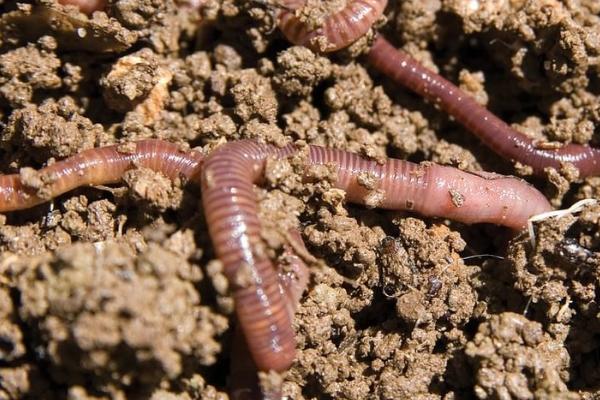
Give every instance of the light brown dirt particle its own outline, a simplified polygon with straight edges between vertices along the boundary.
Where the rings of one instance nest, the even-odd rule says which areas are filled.
[[[0,56],[0,96],[12,106],[16,108],[24,105],[31,101],[34,91],[40,89],[45,90],[58,89],[61,85],[61,79],[58,74],[58,70],[61,64],[60,59],[53,53],[38,49],[35,45],[29,45],[6,52]]]
[[[541,325],[520,315],[509,312],[494,316],[490,320],[480,325],[478,333],[473,340],[467,344],[466,353],[476,370],[476,380],[475,393],[479,399],[498,398],[533,399],[542,397],[551,398],[558,396],[568,399],[577,398],[575,394],[569,393],[564,380],[568,375],[566,369],[569,363],[569,356],[562,344],[554,342],[548,334],[543,331]]]

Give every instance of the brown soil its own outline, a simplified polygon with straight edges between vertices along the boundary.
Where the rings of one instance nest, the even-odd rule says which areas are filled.
[[[328,168],[314,168],[315,184],[300,184],[301,156],[269,164],[264,187],[258,188],[265,238],[273,258],[280,254],[289,227],[298,226],[312,255],[310,283],[298,309],[295,323],[299,351],[295,364],[283,377],[284,393],[292,399],[572,399],[600,397],[600,205],[535,224],[533,242],[525,231],[516,237],[496,226],[471,226],[347,205],[342,192],[331,187]],[[337,54],[325,57],[286,43],[274,26],[274,2],[206,0],[200,13],[192,7],[195,1],[109,0],[109,9],[89,17],[49,0],[19,3],[0,0],[0,140],[2,172],[17,172],[33,186],[43,184],[32,169],[88,148],[153,136],[208,151],[221,143],[242,138],[260,138],[275,145],[297,140],[349,150],[378,161],[390,156],[418,161],[429,160],[468,170],[486,170],[523,176],[547,194],[557,208],[566,208],[579,199],[600,197],[600,177],[578,180],[573,170],[549,170],[544,178],[532,178],[527,167],[500,159],[434,107],[369,70],[362,56],[369,38]],[[9,213],[0,217],[0,399],[227,399],[233,303],[219,262],[215,260],[199,202],[199,191],[144,169],[128,173],[122,186],[79,189],[31,210]],[[600,3],[596,0],[477,1],[469,0],[408,0],[390,3],[381,30],[391,41],[455,82],[518,129],[535,138],[564,142],[600,144]],[[368,188],[371,177],[364,176],[361,183]]]

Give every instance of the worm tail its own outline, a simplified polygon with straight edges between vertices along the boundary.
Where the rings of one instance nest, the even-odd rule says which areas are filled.
[[[19,174],[0,176],[0,211],[8,211],[29,208],[81,186],[108,184],[119,182],[126,170],[138,167],[145,167],[164,174],[173,179],[180,176],[193,180],[195,176],[195,172],[201,163],[202,155],[195,152],[182,152],[176,145],[158,140],[145,140],[130,145],[133,147],[117,145],[87,150],[67,159],[55,163],[36,172],[36,184],[24,183]]]
[[[543,174],[545,167],[560,169],[563,163],[571,163],[577,167],[582,177],[600,174],[600,150],[591,147],[573,144],[569,144],[557,149],[545,149],[537,147],[534,141],[512,128],[499,118],[476,102],[472,97],[444,78],[424,67],[406,53],[393,47],[390,43],[380,36],[376,40],[370,51],[368,58],[372,66],[399,84],[406,87],[435,104],[452,116],[462,125],[477,136],[487,146],[502,157],[531,166],[536,174]]]

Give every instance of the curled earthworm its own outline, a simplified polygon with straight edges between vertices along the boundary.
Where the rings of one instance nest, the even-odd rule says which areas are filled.
[[[0,212],[28,208],[79,186],[104,184],[118,182],[125,171],[137,166],[153,169],[173,178],[181,176],[195,182],[201,181],[204,210],[211,239],[231,286],[236,306],[236,314],[257,369],[283,371],[289,367],[295,355],[294,333],[291,325],[292,311],[289,304],[298,293],[287,293],[268,256],[261,235],[253,183],[260,181],[268,157],[287,157],[299,150],[293,145],[280,148],[250,140],[231,142],[217,148],[205,158],[197,152],[184,153],[175,145],[156,140],[146,140],[128,145],[111,146],[89,150],[41,169],[36,175],[43,184],[39,188],[26,185],[19,174],[0,176]],[[470,173],[430,163],[419,164],[393,159],[381,164],[341,150],[309,146],[307,166],[325,165],[336,169],[337,177],[333,185],[346,191],[348,201],[386,209],[412,210],[424,215],[448,218],[467,223],[489,222],[517,229],[523,228],[531,216],[552,209],[543,195],[522,180],[488,173]]]
[[[390,43],[380,36],[376,40],[367,57],[372,66],[398,83],[410,89],[440,107],[482,140],[485,145],[503,157],[530,166],[536,174],[543,174],[545,168],[550,167],[560,170],[563,165],[569,163],[577,168],[581,177],[600,174],[600,150],[589,146],[570,144],[555,148],[540,144],[514,129],[478,103],[469,95],[439,75],[426,68],[404,52],[393,47]]]
[[[387,4],[387,0],[349,0],[344,8],[327,16],[316,26],[312,26],[298,16],[296,12],[305,6],[306,0],[280,0],[279,4],[282,8],[278,17],[278,25],[283,34],[291,43],[308,47],[315,51],[326,52],[336,51],[349,45],[368,32],[371,27],[381,16]]]
[[[236,306],[236,315],[246,339],[251,355],[259,370],[270,370],[283,371],[290,366],[295,355],[295,343],[290,314],[285,296],[280,289],[280,283],[271,261],[266,254],[260,232],[260,224],[253,184],[262,177],[265,161],[269,155],[278,155],[276,149],[250,141],[240,141],[224,145],[209,154],[204,163],[202,175],[202,200],[208,228],[216,254],[223,264],[223,271],[233,289],[233,295]]]
[[[82,151],[76,155],[48,166],[35,173],[35,185],[23,180],[26,170],[22,170],[20,174],[0,175],[0,212],[11,211],[33,207],[59,195],[81,186],[108,184],[120,182],[125,171],[137,167],[143,167],[158,171],[172,179],[180,177],[190,180],[196,179],[196,170],[200,166],[203,156],[197,152],[184,152],[176,145],[159,140],[144,140],[128,145],[116,145]]]
[[[272,264],[265,254],[260,236],[260,226],[253,186],[262,176],[267,158],[289,156],[297,150],[292,144],[281,149],[254,141],[243,140],[225,144],[208,155],[203,165],[202,180],[203,203],[208,227],[217,255],[224,265],[224,272],[234,288],[237,315],[253,358],[260,370],[286,370],[291,364],[295,354],[295,343],[290,321],[291,316]],[[448,218],[467,223],[486,222],[507,226],[514,229],[521,229],[526,226],[528,217],[552,209],[544,196],[522,180],[488,173],[475,174],[429,163],[416,164],[391,158],[383,165],[344,151],[309,145],[308,165],[331,165],[337,169],[336,187],[345,190],[349,201],[389,209],[411,210],[424,215]],[[375,183],[368,188],[360,184],[362,176]]]

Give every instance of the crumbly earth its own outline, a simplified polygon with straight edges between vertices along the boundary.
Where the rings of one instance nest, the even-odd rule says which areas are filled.
[[[288,372],[267,379],[283,380],[283,393],[291,399],[593,399],[599,396],[600,205],[591,205],[534,223],[531,233],[513,234],[495,226],[470,226],[346,204],[343,192],[332,187],[330,168],[312,168],[308,183],[301,180],[304,152],[292,158],[268,163],[263,186],[256,189],[268,255],[280,259],[292,228],[299,227],[309,252],[300,255],[310,267],[310,282],[296,312],[298,357]],[[185,1],[162,0],[108,0],[108,9],[88,17],[53,0],[0,1],[0,165],[2,173],[18,173],[33,187],[40,181],[33,169],[90,148],[152,137],[207,151],[227,141],[253,137],[279,146],[292,141],[345,149],[382,162],[387,157],[432,161],[472,171],[485,170],[522,176],[544,192],[557,208],[566,208],[578,200],[600,197],[600,177],[581,180],[569,165],[534,179],[527,167],[502,160],[434,107],[367,68],[363,55],[373,35],[334,55],[319,55],[287,43],[275,27],[276,1],[227,0]],[[0,399],[227,399],[234,305],[220,264],[215,258],[199,201],[199,190],[142,168],[127,173],[122,184],[109,187],[81,188],[32,209],[0,215]],[[408,0],[391,3],[378,25],[381,32],[427,66],[443,74],[518,129],[538,140],[600,145],[600,3],[596,0],[516,0],[510,1]],[[318,21],[324,10],[343,7],[343,0],[311,1],[302,14]],[[368,188],[371,177],[363,176],[360,183]]]

